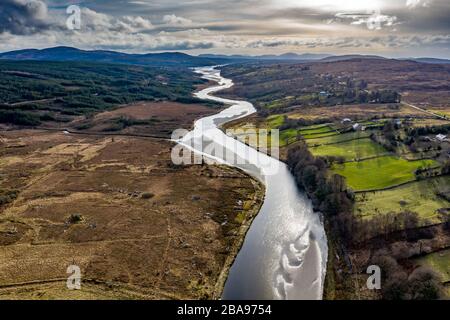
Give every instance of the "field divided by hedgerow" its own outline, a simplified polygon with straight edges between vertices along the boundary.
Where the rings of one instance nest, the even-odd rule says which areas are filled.
[[[367,131],[360,131],[356,132],[350,132],[324,137],[317,137],[315,138],[307,139],[306,142],[309,146],[317,146],[327,144],[341,143],[342,142],[353,140],[364,138],[368,138],[371,134],[373,132]]]
[[[385,156],[358,162],[351,162],[343,164],[337,164],[332,167],[333,172],[345,177],[349,186],[355,191],[374,190],[383,189],[411,181],[415,181],[415,172],[418,168],[435,167],[439,164],[433,160],[428,160],[408,161],[402,158],[393,156]]]
[[[380,145],[374,142],[368,138],[363,139],[358,139],[340,143],[326,145],[322,145],[317,147],[310,147],[310,150],[314,156],[326,156],[341,157],[347,160],[363,159],[366,158],[379,156],[388,154],[387,150]]]
[[[450,207],[450,203],[443,197],[438,194],[440,193],[450,191],[450,176],[445,176],[424,180],[414,182],[388,190],[360,193],[356,195],[356,212],[364,218],[370,218],[376,215],[388,213],[399,213],[409,211],[417,213],[422,222],[430,224],[439,223],[439,217],[438,210]]]

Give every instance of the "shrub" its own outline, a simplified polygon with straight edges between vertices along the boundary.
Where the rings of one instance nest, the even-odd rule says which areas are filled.
[[[141,197],[143,199],[150,199],[154,197],[154,194],[149,192],[146,192],[142,194]]]

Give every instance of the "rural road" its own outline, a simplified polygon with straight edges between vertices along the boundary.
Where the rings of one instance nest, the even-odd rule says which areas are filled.
[[[443,120],[450,120],[447,117],[440,115],[422,108],[416,106],[406,102],[401,102],[405,105],[415,109],[433,116]]]

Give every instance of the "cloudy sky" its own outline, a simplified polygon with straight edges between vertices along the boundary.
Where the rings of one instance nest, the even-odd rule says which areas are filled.
[[[28,48],[42,48],[60,45],[74,46],[85,49],[109,49],[128,52],[181,51],[189,53],[268,54],[289,52],[342,54],[355,53],[377,54],[394,57],[428,56],[450,58],[450,0],[247,0],[25,0],[0,0],[0,51]],[[81,11],[80,27],[73,30],[67,26],[67,7],[77,5]]]

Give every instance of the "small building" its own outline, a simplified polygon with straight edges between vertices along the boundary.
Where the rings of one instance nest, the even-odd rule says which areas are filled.
[[[445,141],[447,140],[447,136],[442,134],[438,134],[437,136],[436,134],[436,139],[441,142]]]
[[[344,118],[341,122],[343,124],[347,123],[351,123],[352,121],[352,120],[348,118]]]
[[[353,128],[355,131],[359,129],[360,128],[360,124],[357,123],[353,125]]]
[[[328,92],[324,91],[320,91],[322,92],[319,92],[319,97],[326,97],[324,98],[328,97],[329,93],[328,95]]]

